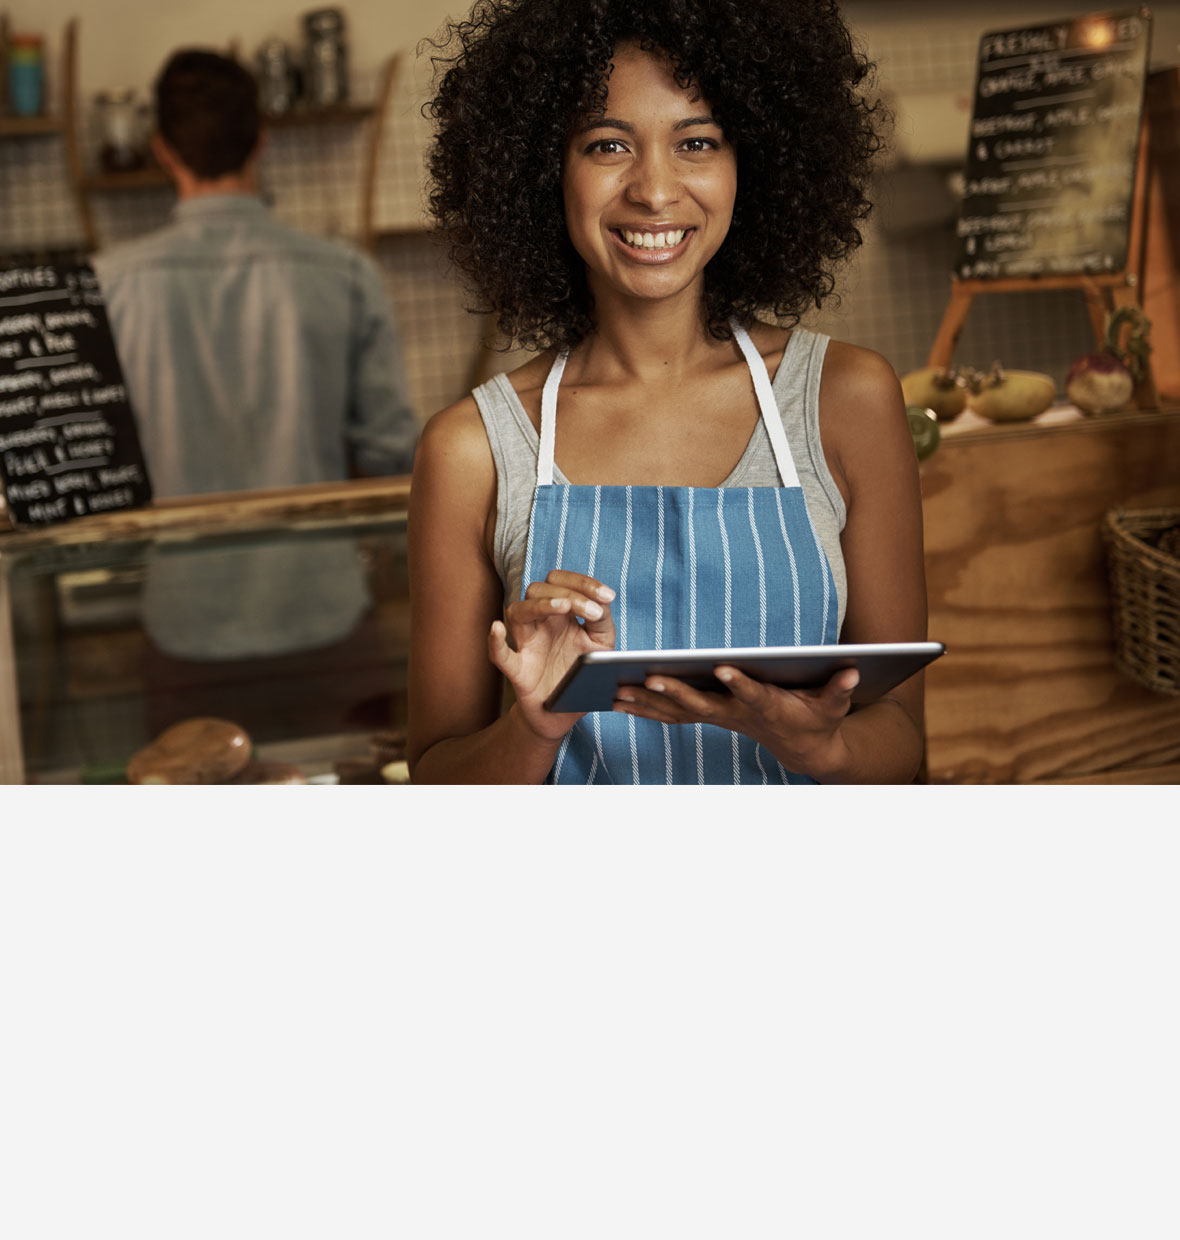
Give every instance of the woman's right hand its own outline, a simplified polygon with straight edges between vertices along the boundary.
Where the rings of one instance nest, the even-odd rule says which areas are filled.
[[[603,583],[584,574],[553,569],[543,581],[530,582],[522,599],[508,606],[504,621],[493,621],[487,644],[491,661],[511,683],[523,721],[539,736],[549,740],[559,740],[582,715],[575,713],[554,713],[544,710],[544,702],[579,656],[585,652],[614,649],[615,631],[610,605],[616,593]]]

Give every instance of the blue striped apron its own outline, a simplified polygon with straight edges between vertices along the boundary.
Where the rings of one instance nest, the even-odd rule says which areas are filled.
[[[837,602],[831,569],[810,517],[766,368],[747,333],[734,323],[735,336],[748,365],[781,480],[782,487],[712,488],[688,487],[555,485],[553,479],[557,392],[568,354],[556,357],[543,390],[537,474],[522,587],[556,568],[583,572],[612,586],[618,650],[816,644],[837,641]],[[616,712],[593,712],[582,717],[562,741],[548,783],[811,783],[811,778],[788,772],[769,752],[749,738],[711,724],[665,724]]]

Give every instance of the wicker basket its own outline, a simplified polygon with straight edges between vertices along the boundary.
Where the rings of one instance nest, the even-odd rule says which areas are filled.
[[[1117,669],[1138,683],[1163,695],[1180,696],[1180,550],[1180,509],[1164,508],[1128,511],[1117,507],[1106,513],[1102,528],[1110,579]]]

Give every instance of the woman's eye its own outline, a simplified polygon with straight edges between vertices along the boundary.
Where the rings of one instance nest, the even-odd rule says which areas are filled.
[[[624,153],[626,149],[623,143],[616,139],[602,139],[591,144],[587,149],[588,154],[599,153],[609,155]]]
[[[718,149],[718,143],[711,139],[697,137],[688,139],[682,145],[682,149],[690,153],[696,153]]]

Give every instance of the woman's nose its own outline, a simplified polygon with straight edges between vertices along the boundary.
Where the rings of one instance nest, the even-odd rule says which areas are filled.
[[[627,187],[627,199],[635,204],[644,206],[653,211],[659,211],[678,199],[679,194],[679,183],[676,171],[668,159],[660,154],[649,154],[635,162]]]

